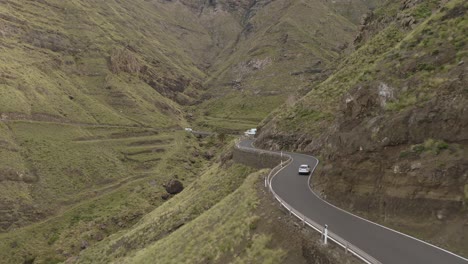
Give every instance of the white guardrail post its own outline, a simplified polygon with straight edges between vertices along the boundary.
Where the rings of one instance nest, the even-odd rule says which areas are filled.
[[[328,225],[321,226],[312,220],[303,215],[296,211],[276,194],[272,187],[272,180],[274,176],[292,161],[292,157],[288,154],[281,152],[266,151],[260,150],[253,148],[244,147],[240,146],[240,140],[236,140],[236,148],[237,148],[247,152],[251,152],[263,154],[268,153],[268,154],[280,156],[280,164],[273,168],[265,179],[265,187],[267,187],[274,197],[282,206],[288,210],[290,215],[294,215],[296,217],[302,222],[304,226],[307,225],[322,234],[323,242],[325,246],[328,242],[328,239],[345,249],[345,254],[349,252],[361,260],[365,263],[370,264],[383,264],[368,254],[364,252],[344,239],[337,235],[332,232],[328,232]],[[288,158],[283,164],[283,156]]]
[[[324,235],[322,236],[324,236],[324,240],[323,241],[324,245],[327,245],[328,237],[328,225],[325,224],[324,231],[323,230]]]

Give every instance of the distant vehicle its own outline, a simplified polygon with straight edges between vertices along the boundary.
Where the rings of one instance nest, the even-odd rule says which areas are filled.
[[[310,169],[309,165],[308,165],[302,164],[304,165],[300,165],[298,171],[299,174],[309,174],[311,173],[311,169]]]
[[[250,129],[244,132],[244,135],[247,136],[252,136],[256,135],[257,129],[255,128],[251,128],[253,129]]]
[[[191,129],[193,128],[185,128],[185,131],[190,132],[194,131]]]

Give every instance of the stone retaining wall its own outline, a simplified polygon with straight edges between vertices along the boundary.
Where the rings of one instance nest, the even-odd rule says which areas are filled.
[[[263,153],[240,149],[234,148],[233,154],[233,158],[234,162],[259,169],[268,168],[272,168],[280,163],[280,158],[278,155],[274,155],[269,153]]]

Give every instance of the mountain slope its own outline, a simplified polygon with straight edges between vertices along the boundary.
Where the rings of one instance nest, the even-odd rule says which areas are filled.
[[[291,97],[297,97],[309,89],[308,85],[311,81],[323,78],[332,61],[340,56],[351,43],[357,29],[357,25],[335,11],[332,4],[327,1],[313,0],[304,1],[292,0],[282,0],[278,1],[259,1],[254,3],[239,23],[242,31],[238,33],[236,43],[228,43],[208,69],[209,77],[204,84],[208,89],[203,98],[210,98],[194,109],[197,125],[227,130],[240,129],[255,125],[271,111]],[[361,7],[365,6],[365,1],[357,1]],[[235,123],[239,125],[235,128],[228,123]]]
[[[468,121],[466,117],[467,92],[466,67],[467,46],[466,39],[467,28],[466,3],[454,0],[446,3],[437,1],[423,2],[414,1],[390,2],[367,17],[361,32],[356,40],[357,50],[343,61],[333,74],[292,106],[283,106],[264,121],[259,140],[263,146],[290,148],[314,153],[320,156],[324,164],[312,184],[329,199],[341,206],[456,251],[461,254],[468,254],[461,241],[466,235],[466,205],[467,167],[466,143],[468,132]],[[434,226],[440,227],[436,232]]]
[[[140,151],[149,153],[134,155],[118,144],[105,144],[105,139],[155,136],[150,141],[159,140],[157,134],[187,125],[184,106],[204,101],[207,96],[222,97],[188,109],[199,114],[200,126],[209,123],[234,130],[253,125],[267,115],[269,111],[287,99],[287,94],[305,86],[307,78],[318,78],[326,63],[337,57],[340,51],[335,46],[351,41],[356,26],[332,10],[330,5],[318,0],[244,1],[148,1],[66,2],[54,0],[28,1],[5,0],[0,8],[1,58],[0,93],[1,147],[0,155],[11,161],[0,164],[1,187],[26,195],[24,200],[19,196],[0,195],[1,204],[8,215],[1,225],[3,230],[41,219],[54,212],[53,208],[63,199],[70,202],[76,194],[130,178],[139,166],[150,168],[143,172],[150,173],[158,164],[161,155],[168,148],[162,144],[145,144]],[[95,149],[90,149],[81,143],[82,138],[97,139]],[[235,91],[226,83],[238,78]],[[28,213],[30,206],[37,207],[32,215]],[[245,87],[246,92],[239,92],[238,87]],[[147,156],[135,160],[131,156]]]
[[[146,1],[71,1],[48,0],[34,1],[0,0],[0,186],[0,242],[2,258],[13,261],[62,262],[87,247],[87,241],[97,242],[135,224],[145,214],[165,203],[163,183],[175,178],[188,185],[213,163],[212,159],[225,143],[225,137],[196,139],[180,131],[194,115],[201,126],[208,122],[208,126],[226,128],[237,131],[255,124],[288,98],[290,92],[304,93],[309,79],[320,80],[329,62],[341,54],[358,28],[353,23],[372,1],[359,1],[355,12],[344,14],[332,3],[320,0],[242,1]],[[232,116],[225,116],[224,111],[232,111]]]

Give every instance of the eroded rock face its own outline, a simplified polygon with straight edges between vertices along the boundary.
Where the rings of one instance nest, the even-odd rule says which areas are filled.
[[[387,104],[394,102],[395,94],[401,92],[401,88],[377,82],[356,87],[343,96],[338,116],[334,123],[323,130],[319,136],[315,137],[305,134],[288,134],[283,131],[274,131],[272,125],[260,136],[262,144],[273,149],[288,148],[321,155],[323,164],[329,164],[317,171],[314,184],[321,187],[328,199],[343,207],[359,211],[373,212],[382,216],[401,215],[409,215],[431,219],[450,219],[457,216],[463,210],[466,199],[463,195],[463,188],[468,183],[464,173],[467,169],[466,151],[459,144],[465,146],[468,135],[467,101],[463,97],[447,94],[435,97],[420,106],[399,111],[386,111]],[[441,145],[424,147],[432,139],[439,139]],[[447,87],[461,89],[460,83],[447,84]]]
[[[170,181],[163,185],[168,193],[171,194],[177,194],[184,190],[183,184],[180,181],[175,179],[171,179]]]

